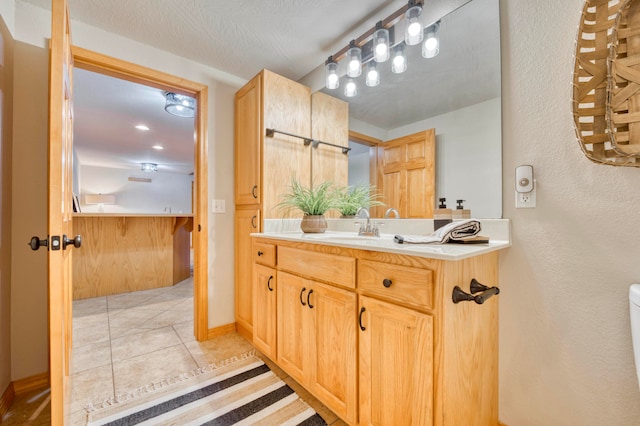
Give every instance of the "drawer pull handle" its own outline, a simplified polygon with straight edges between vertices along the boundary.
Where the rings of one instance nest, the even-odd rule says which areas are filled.
[[[365,307],[361,307],[361,309],[359,313],[358,321],[360,329],[363,331],[367,330],[366,329],[362,324],[362,316],[365,311],[366,311]]]
[[[306,303],[304,302],[302,296],[303,298],[303,293],[306,291],[306,287],[303,287],[300,293],[300,294],[299,298],[302,305],[305,306],[306,306]]]
[[[257,185],[254,185],[251,191],[252,195],[254,199],[257,199],[257,195],[256,191],[257,189]]]
[[[270,276],[267,283],[267,287],[269,291],[273,291],[273,287],[271,287],[271,281],[272,281],[274,277],[272,276]]]
[[[311,310],[314,306],[312,305],[310,301],[310,297],[313,292],[313,289],[310,289],[307,295],[307,304]]]
[[[387,288],[391,287],[392,283],[392,280],[387,278],[386,277],[383,281],[383,286]]]
[[[262,251],[258,251],[257,254],[258,256],[262,256],[264,253]]]
[[[459,286],[455,286],[453,290],[452,297],[453,302],[456,304],[463,301],[473,301],[477,304],[482,304],[491,297],[500,293],[500,289],[494,286],[489,287],[479,283],[475,278],[471,280],[470,287],[471,294],[464,292]]]

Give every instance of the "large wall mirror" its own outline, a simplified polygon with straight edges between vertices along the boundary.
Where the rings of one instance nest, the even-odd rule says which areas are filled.
[[[502,218],[501,96],[499,0],[471,0],[440,19],[440,51],[436,57],[428,59],[422,57],[420,46],[406,46],[407,70],[401,74],[392,74],[389,62],[378,64],[380,86],[366,87],[364,74],[357,79],[358,93],[353,97],[345,97],[344,91],[345,76],[340,81],[340,88],[332,90],[322,88],[323,92],[349,102],[349,130],[383,142],[431,128],[436,130],[436,193],[434,199],[445,197],[449,208],[455,208],[456,199],[466,200],[464,204],[475,218]],[[370,182],[371,148],[353,139],[349,161],[350,165],[350,184]]]

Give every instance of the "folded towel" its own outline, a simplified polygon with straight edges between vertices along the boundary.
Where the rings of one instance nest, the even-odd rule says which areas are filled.
[[[481,231],[481,225],[479,221],[475,219],[468,219],[461,221],[453,222],[440,228],[430,235],[397,235],[394,237],[394,241],[401,244],[404,243],[446,243],[450,241],[470,239],[476,236]]]

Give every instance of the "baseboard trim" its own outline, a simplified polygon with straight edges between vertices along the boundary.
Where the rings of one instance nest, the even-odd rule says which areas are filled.
[[[17,395],[22,393],[41,388],[49,386],[49,373],[45,372],[21,379],[13,381],[14,390]]]
[[[0,423],[3,421],[1,420],[8,411],[12,404],[15,398],[15,391],[13,382],[10,382],[0,398]]]
[[[236,324],[234,323],[230,323],[232,324],[228,324],[221,326],[208,329],[207,336],[207,340],[212,339],[219,336],[235,332],[236,330]]]

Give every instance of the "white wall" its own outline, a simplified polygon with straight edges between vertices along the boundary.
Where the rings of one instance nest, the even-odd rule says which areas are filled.
[[[234,199],[233,165],[234,161],[233,138],[233,108],[235,91],[244,84],[245,80],[203,65],[133,41],[72,20],[72,41],[74,45],[184,78],[196,82],[207,85],[209,90],[208,123],[209,205],[211,199],[221,199],[226,201],[227,213],[209,215],[209,328],[234,323],[234,285],[233,258],[233,249],[230,243],[234,238],[234,212],[232,207]],[[50,35],[50,14],[39,8],[21,2],[16,4],[16,27],[17,39],[43,48],[48,46],[47,40]]]
[[[640,281],[640,229],[637,225],[640,209],[640,169],[599,165],[591,162],[581,153],[574,131],[570,104],[574,45],[584,0],[547,0],[525,1],[501,0],[503,127],[503,195],[504,217],[512,219],[512,247],[503,253],[500,260],[500,419],[509,426],[570,425],[640,425],[640,395],[633,362],[629,321],[628,288],[631,283]],[[514,168],[521,164],[533,164],[538,186],[536,209],[517,209],[513,208]]]
[[[136,172],[128,169],[80,165],[81,176],[79,197],[83,213],[96,212],[101,211],[99,205],[86,205],[85,200],[85,194],[111,194],[115,196],[115,204],[102,206],[102,211],[108,213],[191,213],[191,189],[193,180],[192,176],[182,174],[159,172],[152,173]],[[131,176],[151,179],[151,182],[140,182],[127,180]]]

